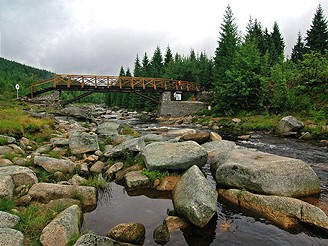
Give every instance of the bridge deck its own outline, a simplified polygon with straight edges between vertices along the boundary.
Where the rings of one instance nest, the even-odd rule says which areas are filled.
[[[50,90],[77,91],[111,92],[133,92],[137,91],[152,92],[175,91],[190,92],[195,93],[199,91],[196,82],[191,82],[178,80],[159,78],[135,77],[113,76],[80,75],[73,75],[55,74],[53,78],[37,82],[31,84],[30,88],[31,92],[31,98],[36,95],[43,93]]]

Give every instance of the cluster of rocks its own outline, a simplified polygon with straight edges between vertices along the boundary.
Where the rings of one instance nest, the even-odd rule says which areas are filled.
[[[202,132],[191,129],[167,130],[156,134],[152,133],[136,137],[124,134],[124,123],[111,121],[111,113],[123,121],[124,112],[115,112],[106,110],[101,107],[90,110],[76,108],[64,109],[63,114],[82,118],[89,123],[81,124],[70,118],[56,117],[56,133],[50,141],[39,146],[25,138],[19,140],[6,136],[1,136],[5,145],[0,147],[0,197],[14,199],[17,206],[26,206],[33,203],[47,208],[59,203],[66,207],[43,229],[40,240],[43,245],[66,245],[72,237],[80,234],[83,213],[93,210],[97,205],[97,188],[84,185],[88,176],[96,175],[123,183],[128,190],[150,187],[160,190],[172,190],[172,200],[174,208],[174,216],[169,216],[153,232],[154,240],[161,245],[169,241],[171,231],[192,226],[201,228],[206,226],[216,213],[218,196],[223,199],[256,212],[285,228],[295,227],[305,223],[328,230],[328,217],[319,208],[292,197],[306,196],[320,193],[319,179],[310,166],[299,160],[277,156],[249,149],[238,148],[233,142],[222,140],[220,136],[213,132]],[[142,244],[145,237],[145,229],[143,225],[133,222],[118,225],[110,229],[106,237],[92,234],[87,234],[80,237],[74,245],[121,245]],[[148,170],[163,171],[174,171],[181,174],[179,178],[166,177],[161,180],[151,180],[142,173],[142,166],[136,165],[126,168],[120,160],[128,156],[133,157],[140,156]],[[9,236],[1,237],[0,244],[4,242],[9,245],[23,245],[24,234],[14,229],[10,221],[20,221],[17,217],[5,213],[9,222],[0,228],[0,234]],[[209,165],[217,183],[221,189],[217,190],[209,182],[201,170],[205,165]],[[54,175],[54,183],[39,182],[36,173],[41,169]],[[13,160],[6,159],[9,153],[16,156]],[[118,160],[113,164],[108,164],[107,159]],[[133,118],[134,113],[124,116]],[[19,239],[19,243],[9,244],[14,241]],[[59,157],[53,158],[54,153]],[[112,141],[106,145],[108,139]],[[100,151],[100,145],[104,145]]]

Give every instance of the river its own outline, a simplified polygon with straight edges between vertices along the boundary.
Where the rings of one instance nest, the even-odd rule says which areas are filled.
[[[183,231],[178,230],[171,233],[170,241],[165,245],[251,245],[255,246],[260,245],[328,245],[328,235],[317,232],[310,228],[305,228],[301,231],[293,232],[289,232],[281,229],[265,219],[225,203],[218,201],[217,206],[217,213],[206,227],[202,229],[193,228]],[[99,196],[97,208],[93,211],[84,215],[83,229],[93,231],[100,235],[106,235],[107,231],[114,226],[120,223],[131,222],[138,222],[144,224],[146,228],[146,237],[144,245],[157,245],[152,238],[153,229],[162,224],[168,209],[173,209],[170,193],[151,190],[144,190],[137,192],[127,192],[123,187],[112,182],[105,191],[99,192]],[[277,137],[272,135],[260,133],[254,133],[249,141],[240,141],[234,136],[222,136],[226,139],[235,141],[239,145],[258,149],[262,151],[284,156],[292,157],[301,159],[310,164],[318,175],[320,179],[322,190],[320,197],[313,197],[304,199],[320,207],[328,214],[328,147],[315,142],[303,141],[295,139]],[[209,166],[207,164],[203,169],[210,183],[215,187],[215,182],[209,170]],[[149,124],[138,125],[139,130],[145,129],[149,129]],[[159,127],[154,124],[154,128]]]

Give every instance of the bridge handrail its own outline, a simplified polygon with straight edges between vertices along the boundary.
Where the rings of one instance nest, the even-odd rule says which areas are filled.
[[[176,90],[196,92],[199,91],[197,84],[195,82],[191,82],[173,79],[161,78],[139,77],[115,76],[82,75],[66,74],[55,74],[52,78],[33,83],[30,85],[31,91],[31,97],[33,97],[33,93],[37,92],[36,88],[44,85],[48,83],[52,83],[54,88],[60,85],[68,86],[66,87],[69,88],[73,85],[79,85],[82,89],[86,86],[99,87],[107,87],[108,89],[112,86],[120,87],[118,88],[122,89],[124,87],[128,87],[133,89],[138,88],[142,88],[143,90],[147,88],[152,88],[156,91],[159,87],[165,90]]]

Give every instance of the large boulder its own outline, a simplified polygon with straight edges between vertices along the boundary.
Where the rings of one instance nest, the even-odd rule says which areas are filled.
[[[150,184],[150,181],[148,177],[142,174],[142,171],[133,171],[131,172],[127,172],[129,173],[125,174],[124,178],[126,186],[126,189],[129,191],[142,188],[149,188]]]
[[[198,132],[194,133],[188,133],[181,136],[180,141],[194,141],[200,144],[204,144],[204,143],[208,142],[210,135],[210,133],[208,132]]]
[[[93,246],[91,245],[100,246],[134,246],[131,244],[127,243],[119,242],[111,238],[94,234],[95,233],[89,233],[82,235],[76,242],[74,245],[75,246]]]
[[[71,161],[69,160],[59,159],[43,156],[35,156],[34,159],[34,164],[35,164],[42,167],[47,171],[53,173],[57,171],[59,171],[65,173],[72,173],[74,170],[75,164]]]
[[[141,155],[144,161],[147,168],[153,170],[185,170],[194,165],[201,167],[205,165],[207,161],[207,152],[197,143],[193,141],[187,141],[183,142],[174,143],[168,142],[158,142],[152,143],[144,147],[145,148],[141,151]]]
[[[175,187],[173,191],[173,203],[175,211],[181,216],[188,220],[194,225],[201,228],[206,226],[217,210],[217,198],[218,196],[216,190],[210,185],[205,177],[201,171],[198,167],[194,165],[185,172],[182,176],[180,181]]]
[[[30,189],[28,193],[32,198],[41,202],[46,203],[50,202],[51,200],[65,198],[69,198],[78,199],[81,201],[83,210],[85,212],[91,211],[96,208],[97,204],[97,192],[96,188],[88,186],[80,186],[66,185],[46,183],[39,183],[33,185]]]
[[[217,168],[215,177],[218,184],[230,188],[245,189],[258,194],[267,194],[296,197],[312,195],[320,193],[320,186],[319,179],[311,167],[301,160],[279,156],[262,152],[252,149],[236,149],[220,155],[217,164]]]
[[[296,119],[295,117],[291,116],[286,116],[280,120],[276,128],[276,133],[280,135],[290,135],[294,133],[292,132],[298,132],[303,126],[304,128],[304,123]]]
[[[73,205],[66,209],[57,215],[42,231],[40,239],[42,245],[64,246],[68,244],[68,243],[74,236],[79,235],[80,231],[80,226],[82,222],[82,211],[78,205]]]
[[[19,231],[14,229],[8,228],[0,228],[0,245],[13,246],[24,246],[24,235]]]
[[[0,181],[3,177],[7,176],[11,176],[12,179],[16,187],[22,185],[32,185],[38,182],[37,176],[35,174],[32,170],[26,167],[16,166],[7,166],[3,167],[0,167]]]
[[[71,150],[72,154],[81,154],[85,153],[99,150],[98,135],[92,132],[90,133],[82,132],[78,131],[74,131],[70,134],[69,139],[69,146]]]
[[[297,228],[301,222],[328,231],[328,216],[319,208],[303,201],[294,198],[277,196],[259,195],[253,194],[247,191],[234,189],[227,190],[219,189],[219,196],[236,205],[247,209],[253,212],[257,213],[285,229],[290,229]]]
[[[11,176],[7,175],[8,176],[0,176],[0,198],[12,199],[11,198],[13,197],[13,193],[15,186],[14,182]]]
[[[144,139],[142,138],[133,138],[135,139],[128,140],[114,147],[107,152],[105,152],[103,156],[112,158],[125,156],[127,154],[135,154],[141,151],[145,145]]]
[[[103,123],[97,127],[97,133],[101,136],[111,137],[119,135],[119,132],[121,128],[121,125],[115,122],[105,122]]]
[[[17,223],[18,225],[19,220],[20,220],[19,216],[11,214],[1,211],[0,212],[0,228],[14,228]]]
[[[145,226],[139,223],[132,222],[130,223],[125,223],[119,224],[115,226],[108,231],[107,236],[115,240],[122,242],[134,244],[141,245],[144,240],[145,236]]]

